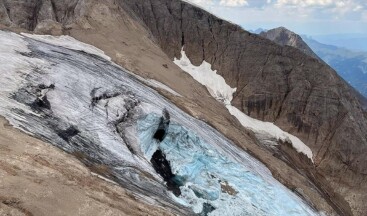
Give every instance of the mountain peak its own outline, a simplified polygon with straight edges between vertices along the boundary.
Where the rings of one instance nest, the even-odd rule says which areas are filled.
[[[312,50],[303,40],[302,37],[297,34],[286,28],[281,26],[281,27],[276,28],[266,31],[261,32],[260,35],[261,36],[270,40],[282,46],[290,46],[296,48],[300,50],[304,53],[308,55],[317,59],[319,59],[319,58]]]

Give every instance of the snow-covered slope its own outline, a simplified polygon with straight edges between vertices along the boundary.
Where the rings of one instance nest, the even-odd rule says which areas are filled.
[[[190,74],[193,78],[206,87],[211,95],[218,100],[224,103],[224,104],[231,114],[238,119],[241,124],[246,128],[251,130],[262,140],[268,144],[273,145],[277,144],[275,141],[279,140],[291,143],[294,149],[298,152],[304,154],[313,162],[313,155],[311,149],[298,138],[282,130],[274,124],[269,122],[264,122],[250,117],[231,105],[232,95],[236,90],[236,88],[232,88],[225,82],[224,78],[217,74],[217,71],[211,69],[211,65],[205,61],[199,66],[193,65],[182,48],[180,59],[174,59],[174,63],[180,67],[184,71]]]
[[[48,37],[48,43],[34,40],[28,37],[0,31],[0,85],[0,114],[5,116],[13,125],[62,149],[77,156],[87,165],[93,167],[106,167],[99,174],[135,192],[138,197],[150,197],[151,204],[163,206],[174,210],[179,214],[201,213],[211,215],[317,215],[314,211],[298,197],[274,179],[269,171],[264,165],[236,146],[208,125],[186,114],[149,87],[145,86],[139,79],[106,59],[93,54],[65,48],[60,40],[55,47],[52,37]],[[162,112],[165,108],[168,112],[170,117],[161,142],[154,138],[162,122]],[[158,162],[151,159],[157,156],[157,152],[162,152],[160,160],[167,161],[170,166],[162,171],[171,172],[169,182],[164,183],[167,176],[153,164]],[[175,190],[171,190],[168,183],[174,184]]]

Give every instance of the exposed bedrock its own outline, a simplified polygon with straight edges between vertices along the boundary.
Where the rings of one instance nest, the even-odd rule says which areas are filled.
[[[154,134],[153,138],[159,141],[160,142],[162,142],[166,135],[169,125],[170,121],[170,117],[169,113],[165,108],[162,113],[163,114],[160,120],[157,131]]]
[[[176,177],[172,172],[172,167],[171,169],[170,163],[166,158],[165,154],[159,149],[159,145],[158,143],[158,148],[156,152],[152,155],[151,162],[154,168],[158,174],[162,176],[162,177],[166,182],[168,190],[172,191],[176,196],[182,195],[179,187],[183,185],[182,184],[178,184]],[[153,140],[157,140],[155,141],[161,142],[163,141],[167,134],[168,129],[170,120],[170,116],[168,111],[165,108],[162,113],[163,114],[161,118],[157,129],[153,136]]]
[[[4,24],[11,26],[15,26],[27,29],[28,30],[35,30],[38,24],[50,24],[55,25],[56,29],[60,27],[56,23],[60,23],[64,25],[69,24],[77,17],[82,14],[81,6],[84,1],[76,0],[65,0],[61,1],[55,0],[32,0],[22,1],[4,0],[0,0],[0,15],[3,19]],[[58,32],[59,34],[62,32]]]
[[[179,185],[175,180],[175,175],[172,173],[170,164],[166,157],[162,151],[158,149],[153,155],[151,159],[151,164],[152,162],[153,167],[159,175],[163,176],[162,177],[166,182],[168,190],[172,191],[176,196],[182,195],[181,194],[179,187],[183,185]]]

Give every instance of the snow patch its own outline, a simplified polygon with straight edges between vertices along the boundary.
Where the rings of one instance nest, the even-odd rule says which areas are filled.
[[[207,88],[211,95],[219,101],[224,103],[226,107],[233,116],[237,118],[244,127],[254,132],[261,140],[265,137],[270,137],[276,140],[279,140],[291,142],[293,147],[298,153],[302,153],[307,156],[313,162],[313,154],[311,149],[298,138],[284,131],[274,124],[270,122],[264,122],[250,117],[239,110],[235,107],[231,105],[232,95],[236,90],[236,88],[232,88],[227,84],[222,76],[218,75],[216,70],[213,71],[210,64],[205,61],[199,66],[194,66],[189,59],[186,54],[182,48],[181,53],[182,56],[181,59],[174,59],[174,63],[180,67],[184,71],[188,73],[196,80]],[[267,142],[270,143],[275,143],[273,142]]]
[[[58,36],[44,35],[40,35],[24,33],[21,33],[22,35],[35,40],[46,43],[58,46],[61,46],[70,49],[75,50],[82,51],[99,56],[111,62],[111,58],[109,56],[105,55],[104,51],[101,50],[91,45],[81,42],[77,40],[72,37],[65,35]]]
[[[226,104],[230,104],[230,103],[233,98],[233,94],[236,90],[236,88],[232,88],[227,84],[222,76],[218,75],[216,70],[212,70],[211,65],[204,60],[200,66],[194,66],[189,59],[182,47],[181,54],[181,59],[174,58],[174,63],[180,67],[181,69],[190,74],[193,78],[206,87],[211,95],[216,99]]]
[[[274,124],[270,122],[266,122],[255,119],[248,116],[239,110],[235,107],[231,105],[226,105],[226,107],[232,115],[236,117],[240,121],[241,125],[250,130],[261,135],[273,136],[277,140],[287,141],[292,143],[293,148],[299,153],[303,153],[304,154],[313,161],[313,155],[311,149],[300,140],[299,138],[284,131]]]

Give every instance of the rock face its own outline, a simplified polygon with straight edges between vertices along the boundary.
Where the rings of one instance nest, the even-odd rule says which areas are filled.
[[[54,1],[56,0],[32,0],[22,1],[2,0],[0,3],[0,17],[4,17],[7,25],[13,25],[29,30],[34,30],[38,24],[44,21],[53,21],[61,23],[66,24],[70,23],[76,15],[80,15],[80,6],[82,1],[76,0]]]
[[[317,59],[319,59],[319,58],[312,50],[303,40],[299,35],[283,27],[278,27],[280,28],[276,28],[266,31],[262,31],[259,35],[272,41],[282,46],[290,46],[296,48],[300,50],[307,55],[308,55]]]
[[[122,7],[129,7],[134,13],[150,30],[156,40],[170,58],[180,57],[180,51],[183,47],[191,61],[196,65],[200,65],[203,60],[209,62],[225,79],[230,86],[237,88],[232,104],[251,116],[263,120],[273,122],[285,130],[297,136],[311,148],[314,154],[315,167],[313,173],[329,182],[329,192],[342,195],[356,209],[355,214],[360,214],[367,211],[361,201],[367,198],[360,191],[366,189],[367,159],[365,155],[367,151],[367,124],[366,115],[358,98],[353,89],[342,80],[330,67],[316,59],[305,54],[297,49],[287,46],[282,47],[268,40],[245,31],[237,26],[222,20],[200,9],[186,3],[176,0],[150,0],[144,1],[131,0],[119,2]],[[348,195],[355,194],[358,198]],[[278,39],[283,40],[282,36]]]
[[[232,104],[249,115],[262,120],[274,122],[283,129],[297,136],[311,148],[314,155],[315,166],[305,165],[304,161],[295,159],[295,165],[304,172],[326,197],[331,200],[331,205],[342,215],[364,215],[367,211],[365,204],[367,187],[367,160],[365,156],[367,149],[367,115],[353,90],[329,67],[318,60],[308,56],[297,49],[287,46],[282,47],[271,41],[245,31],[238,26],[231,24],[187,3],[176,0],[108,0],[109,4],[114,6],[114,12],[129,15],[151,32],[151,39],[158,44],[169,58],[180,57],[180,52],[183,47],[191,61],[196,65],[200,65],[204,59],[212,65],[231,87],[237,88]],[[30,30],[47,29],[42,25],[47,22],[55,22],[61,26],[63,31],[70,29],[69,24],[77,22],[87,29],[91,26],[84,20],[92,13],[104,14],[110,8],[102,7],[88,14],[88,6],[93,0],[79,1],[64,0],[60,1],[48,0],[28,1],[21,3],[8,0],[2,0],[0,4],[0,14],[2,25],[20,27]]]

